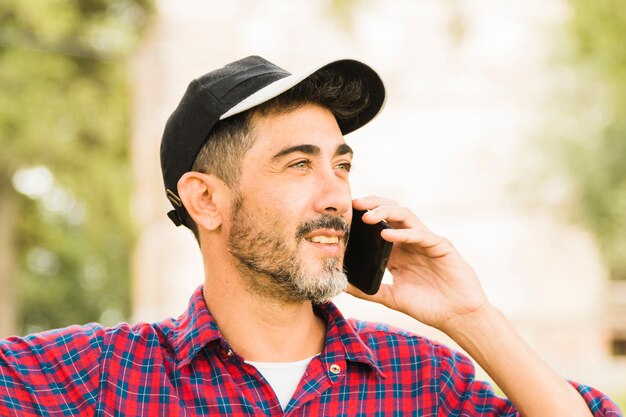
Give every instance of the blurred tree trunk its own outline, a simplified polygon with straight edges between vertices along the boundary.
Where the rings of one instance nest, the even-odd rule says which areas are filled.
[[[17,309],[15,285],[16,277],[16,268],[15,233],[17,217],[17,196],[11,185],[11,176],[4,170],[0,170],[0,339],[12,335],[16,334],[17,328],[16,313]]]

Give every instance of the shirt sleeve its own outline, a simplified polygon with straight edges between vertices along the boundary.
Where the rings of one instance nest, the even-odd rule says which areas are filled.
[[[470,359],[441,345],[436,345],[436,355],[440,360],[441,374],[439,378],[440,384],[438,417],[469,415],[479,417],[520,417],[519,413],[508,399],[499,397],[488,383],[475,379],[475,371],[474,366]],[[619,407],[605,395],[590,387],[571,382],[585,400],[595,417],[623,417]]]
[[[26,417],[48,415],[56,413],[63,415],[83,415],[88,411],[93,411],[97,401],[103,336],[103,329],[97,325],[77,326],[31,335],[23,338],[15,337],[0,341],[0,416]]]

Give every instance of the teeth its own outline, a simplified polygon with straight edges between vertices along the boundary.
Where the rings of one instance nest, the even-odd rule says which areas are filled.
[[[337,236],[328,236],[318,235],[320,236],[315,236],[311,238],[311,242],[327,244],[334,244],[338,243],[339,240]]]

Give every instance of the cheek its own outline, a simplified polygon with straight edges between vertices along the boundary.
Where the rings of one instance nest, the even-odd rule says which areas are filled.
[[[297,224],[307,217],[307,210],[310,206],[313,199],[315,186],[310,178],[269,179],[262,176],[255,177],[251,176],[246,178],[242,194],[247,210],[257,217],[265,218],[269,224],[280,224],[284,226],[288,224]]]
[[[297,182],[293,182],[273,184],[266,187],[262,197],[262,203],[267,207],[272,207],[273,210],[278,210],[279,213],[286,213],[294,214],[299,213],[305,209],[312,195],[308,192],[308,185],[303,182]]]

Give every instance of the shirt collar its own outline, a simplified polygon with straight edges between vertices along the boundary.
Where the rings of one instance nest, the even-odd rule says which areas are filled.
[[[186,366],[194,359],[197,354],[211,342],[222,339],[222,336],[214,319],[206,305],[203,293],[203,286],[199,286],[194,292],[190,300],[188,308],[176,321],[173,344],[179,369]],[[339,310],[332,302],[315,305],[315,311],[327,322],[327,333],[324,351],[328,355],[345,355],[345,360],[363,363],[374,369],[380,376],[385,377],[376,359],[375,352],[368,347],[359,336],[352,325],[345,319]]]
[[[377,360],[376,353],[364,342],[350,322],[346,320],[340,311],[332,302],[316,305],[315,310],[327,323],[327,330],[326,341],[324,350],[326,354],[335,355],[340,348],[345,354],[345,360],[366,364],[376,371],[380,377],[386,378],[386,376]]]
[[[218,340],[222,337],[215,321],[206,306],[203,294],[203,287],[201,284],[194,292],[190,300],[187,310],[176,320],[173,344],[179,369],[190,363],[200,351],[212,341]]]

